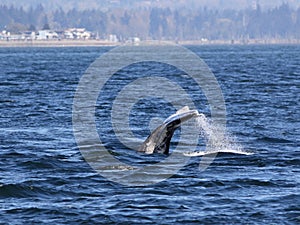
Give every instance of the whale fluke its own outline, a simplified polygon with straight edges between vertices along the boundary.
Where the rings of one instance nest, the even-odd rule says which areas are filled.
[[[140,147],[138,151],[141,152],[148,154],[158,153],[169,154],[170,141],[175,131],[181,124],[182,123],[194,117],[199,116],[199,114],[197,110],[190,110],[188,106],[185,106],[174,114],[167,118],[163,123],[163,124],[158,127],[151,133]]]

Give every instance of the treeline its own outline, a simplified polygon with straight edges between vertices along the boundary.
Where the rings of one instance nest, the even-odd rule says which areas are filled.
[[[74,9],[67,11],[60,9],[50,12],[46,11],[41,4],[34,8],[25,9],[12,6],[0,5],[0,30],[6,30],[14,33],[22,31],[35,30],[46,28],[57,30],[74,27],[80,27],[99,34],[100,37],[104,37],[110,34],[115,34],[124,39],[131,37],[137,36],[143,39],[198,40],[202,38],[206,38],[211,40],[218,39],[228,40],[235,39],[294,38],[300,39],[300,9],[291,9],[288,4],[283,4],[275,8],[264,11],[259,6],[255,9],[235,10],[211,10],[204,7],[192,10],[187,8],[178,9],[162,8],[154,8],[124,9],[118,8],[102,11],[98,9],[92,10],[80,10]]]

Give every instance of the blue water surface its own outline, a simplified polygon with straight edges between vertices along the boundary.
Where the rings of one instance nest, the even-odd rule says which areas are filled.
[[[227,129],[244,148],[255,153],[254,155],[219,154],[211,165],[204,171],[200,172],[198,168],[201,157],[192,158],[179,172],[163,182],[144,187],[124,186],[110,181],[96,173],[83,158],[76,143],[72,128],[72,113],[73,99],[79,80],[93,61],[111,48],[105,47],[42,48],[0,48],[0,119],[0,224],[204,224],[300,224],[300,108],[299,104],[300,92],[300,45],[267,45],[265,46],[188,46],[188,48],[200,56],[208,65],[217,78],[225,99],[227,116]],[[141,156],[124,147],[115,136],[111,126],[110,115],[112,101],[124,85],[138,77],[142,70],[149,76],[163,75],[177,82],[189,92],[194,99],[197,109],[209,116],[210,110],[205,96],[195,84],[174,67],[157,63],[141,64],[122,69],[118,76],[126,76],[123,82],[108,82],[103,91],[107,94],[99,97],[95,113],[98,133],[106,146],[123,161],[134,165],[137,160],[160,160],[166,156]],[[131,117],[131,124],[137,137],[146,138],[150,131],[145,128],[152,116],[166,118],[176,111],[169,103],[161,99],[151,98],[137,102]],[[140,116],[135,116],[134,111],[140,111]]]

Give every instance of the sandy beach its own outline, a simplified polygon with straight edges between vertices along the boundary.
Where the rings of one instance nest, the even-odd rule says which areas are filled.
[[[104,40],[12,40],[8,41],[4,40],[0,40],[0,47],[77,47],[92,46],[90,47],[97,46],[118,46],[124,43],[118,42],[111,42]],[[266,40],[262,39],[252,39],[248,40],[208,40],[204,41],[198,40],[188,40],[173,42],[182,45],[254,45],[258,44],[258,45],[281,44],[300,44],[300,39],[270,39]]]
[[[115,46],[119,44],[103,40],[18,40],[14,41],[10,40],[10,41],[1,40],[0,43],[0,47],[67,47],[88,46]]]

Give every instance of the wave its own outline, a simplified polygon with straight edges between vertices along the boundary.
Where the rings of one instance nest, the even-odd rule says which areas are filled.
[[[252,155],[255,153],[237,149],[217,149],[219,150],[205,151],[189,152],[187,152],[183,153],[184,156],[191,157],[203,156],[212,154],[221,153],[239,154],[242,155]]]

